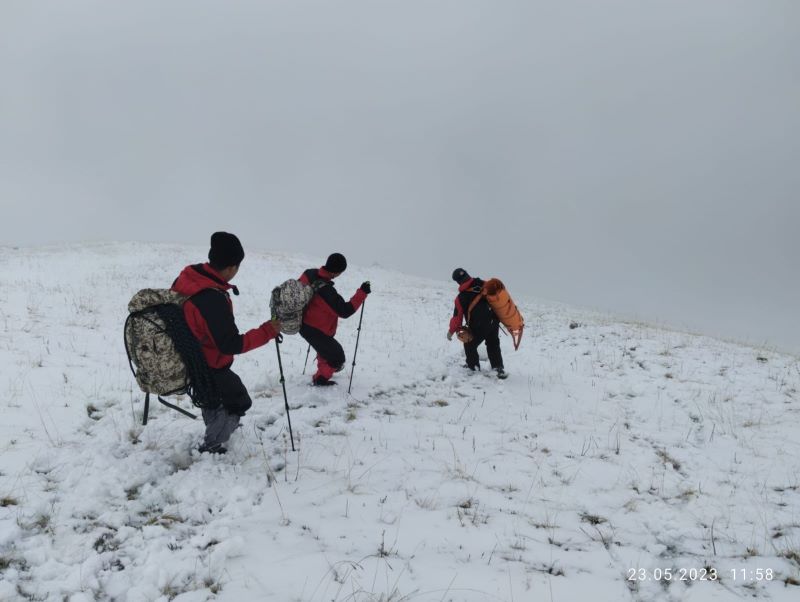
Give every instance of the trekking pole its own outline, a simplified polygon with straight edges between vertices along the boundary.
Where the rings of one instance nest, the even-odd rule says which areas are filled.
[[[308,360],[310,351],[310,343],[309,343],[306,356],[303,370],[302,374],[304,375],[305,374]]]
[[[280,381],[282,385],[288,424],[290,435],[292,451],[296,451],[294,445],[288,400],[286,391],[284,375],[279,347],[282,340],[282,336],[278,335],[275,340],[276,342],[276,348],[279,366],[280,376]]]
[[[359,323],[357,330],[357,339],[355,348],[354,353],[352,365],[349,385],[348,390],[349,395],[351,390],[354,370],[356,363],[356,358],[360,335],[366,299],[365,299],[361,309]]]

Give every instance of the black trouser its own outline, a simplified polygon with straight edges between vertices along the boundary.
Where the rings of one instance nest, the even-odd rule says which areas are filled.
[[[229,368],[212,369],[211,374],[215,384],[217,392],[221,400],[221,404],[229,414],[233,414],[239,416],[244,416],[246,412],[252,405],[252,401],[246,389],[239,376]]]
[[[333,336],[328,335],[313,327],[303,324],[300,329],[299,333],[314,349],[321,358],[332,368],[337,372],[343,369],[345,364],[345,354],[343,348]]]
[[[472,341],[464,344],[467,365],[471,368],[479,368],[479,357],[477,349],[479,345],[485,341],[489,359],[492,369],[504,368],[503,363],[499,340],[499,323],[495,318],[486,323],[470,324],[470,330],[473,336]]]

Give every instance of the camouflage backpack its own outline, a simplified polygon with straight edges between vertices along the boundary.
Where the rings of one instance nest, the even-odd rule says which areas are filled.
[[[141,390],[146,394],[143,418],[143,424],[147,423],[150,393],[155,394],[161,403],[195,419],[194,414],[164,400],[161,396],[187,394],[197,407],[212,406],[216,404],[217,398],[210,372],[198,342],[189,329],[184,317],[182,305],[189,297],[167,289],[142,289],[134,295],[128,305],[129,314],[124,325],[124,340],[131,369]]]
[[[302,324],[303,312],[315,294],[329,282],[321,279],[313,281],[309,286],[296,279],[289,279],[273,289],[270,302],[271,313],[281,321],[281,332],[285,334],[295,334],[299,331]]]

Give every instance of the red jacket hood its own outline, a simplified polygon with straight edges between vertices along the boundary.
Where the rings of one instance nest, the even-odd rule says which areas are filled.
[[[459,292],[462,292],[470,288],[473,284],[474,278],[470,278],[469,280],[463,283],[459,286]]]
[[[172,290],[180,294],[190,296],[209,288],[214,288],[225,291],[229,290],[233,290],[234,294],[238,294],[236,287],[224,281],[214,269],[207,263],[205,264],[196,264],[185,267],[172,285]]]
[[[318,276],[323,279],[328,281],[332,281],[332,273],[327,270],[324,267],[320,267],[318,271]]]

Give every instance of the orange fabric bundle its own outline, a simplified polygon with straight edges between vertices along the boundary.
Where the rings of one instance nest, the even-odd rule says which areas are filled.
[[[457,337],[460,342],[464,343],[468,343],[472,341],[474,337],[469,329],[470,328],[462,327],[457,332]]]
[[[498,278],[492,278],[484,284],[483,291],[488,303],[503,325],[508,329],[514,343],[515,350],[519,348],[524,327],[524,319],[513,301],[503,283]]]

